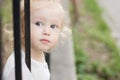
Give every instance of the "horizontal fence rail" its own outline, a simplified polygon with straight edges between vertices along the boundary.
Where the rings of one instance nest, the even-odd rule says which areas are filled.
[[[21,45],[20,32],[20,0],[13,0],[13,22],[14,36],[14,45],[15,59],[15,80],[22,80],[22,70],[21,57]]]

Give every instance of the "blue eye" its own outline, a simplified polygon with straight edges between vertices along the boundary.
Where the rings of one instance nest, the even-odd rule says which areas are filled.
[[[58,28],[56,27],[58,26],[54,25],[49,26],[53,29]]]
[[[43,26],[43,23],[39,21],[34,24],[38,26]]]

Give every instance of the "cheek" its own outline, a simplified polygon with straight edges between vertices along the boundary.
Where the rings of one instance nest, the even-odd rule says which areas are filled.
[[[32,26],[31,29],[31,37],[35,37],[33,38],[40,36],[42,31],[40,31],[42,30],[36,27],[37,26]]]
[[[51,38],[52,38],[52,41],[55,45],[57,42],[59,37],[59,33],[54,34]]]
[[[32,34],[31,35],[31,45],[35,44],[36,40],[35,36]]]
[[[31,42],[35,42],[39,40],[40,33],[38,33],[40,32],[33,29],[31,29]]]
[[[57,43],[59,38],[59,34],[57,34],[51,37],[52,42],[50,46],[52,46],[48,49],[50,50],[55,47],[56,43]]]

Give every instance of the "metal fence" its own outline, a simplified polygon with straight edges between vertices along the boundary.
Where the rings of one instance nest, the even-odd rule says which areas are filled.
[[[15,60],[15,79],[18,80],[22,80],[22,64],[20,64],[21,62],[21,40],[20,33],[21,35],[20,31],[21,33],[20,28],[20,0],[12,0],[13,10],[13,23],[14,39],[14,44]],[[30,71],[31,69],[31,58],[30,47],[31,49],[30,42],[30,0],[24,0],[24,6],[25,18],[24,16],[25,22],[25,54],[26,52],[25,56],[25,60],[27,65]],[[2,27],[1,20],[2,22],[1,14],[0,12],[0,80],[2,80],[2,38],[1,40],[2,36]],[[50,65],[49,54],[47,54],[46,57],[47,59],[46,60],[48,64],[49,67]]]
[[[22,64],[18,64],[21,63],[21,47],[20,34],[20,0],[13,0],[13,22],[14,36],[14,45],[15,59],[15,79],[18,80],[22,80],[22,70],[21,72],[22,68]]]

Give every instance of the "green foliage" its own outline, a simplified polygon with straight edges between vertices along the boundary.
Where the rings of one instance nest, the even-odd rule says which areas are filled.
[[[81,75],[78,75],[78,80],[103,80],[105,79],[100,79],[97,75],[93,74],[85,74]]]
[[[87,10],[90,10],[88,11],[92,12],[92,16],[96,17],[95,18],[95,19],[99,19],[101,16],[101,12],[102,12],[97,3],[96,0],[84,0],[85,5]]]
[[[3,24],[9,23],[13,20],[11,20],[12,18],[12,1],[10,0],[4,0],[3,2],[1,11],[2,15],[3,19],[2,17]]]
[[[102,18],[101,15],[102,11],[99,7],[96,2],[96,0],[83,0],[84,7],[81,11],[80,9],[80,18],[83,18],[77,23],[72,23],[74,24],[72,29],[73,31],[74,44],[75,54],[76,63],[77,71],[78,80],[120,80],[119,75],[120,77],[120,62],[119,64],[120,56],[120,52],[117,46],[116,45],[115,41],[111,36],[110,30],[109,30],[108,26]],[[104,57],[108,57],[104,59]],[[73,13],[72,16],[74,16]],[[72,10],[71,11],[72,13]],[[98,56],[95,56],[96,55]]]

